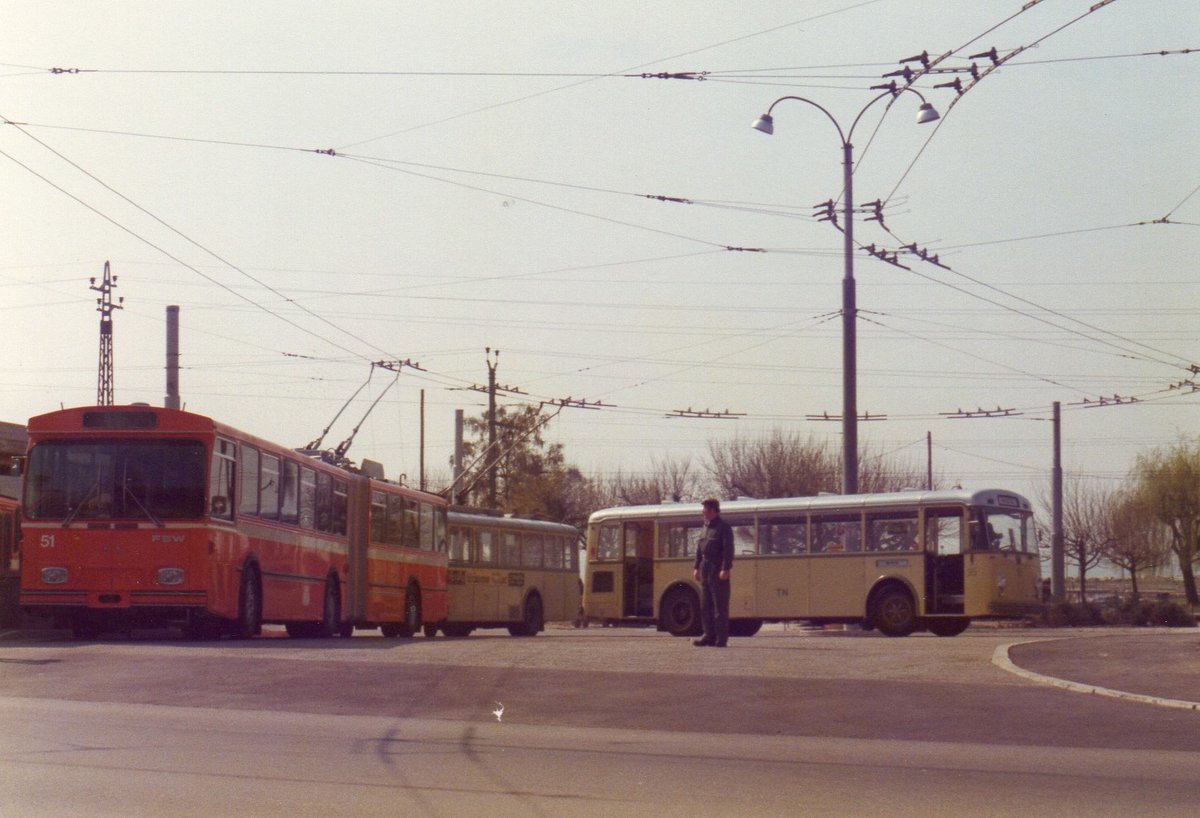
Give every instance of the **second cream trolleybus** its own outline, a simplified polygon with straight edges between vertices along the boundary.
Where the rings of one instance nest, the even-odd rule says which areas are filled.
[[[816,623],[856,623],[894,637],[925,629],[939,636],[958,635],[976,618],[1018,617],[1039,610],[1040,562],[1030,502],[1007,490],[951,490],[731,501],[722,503],[720,516],[734,528],[735,557],[731,578],[730,633],[735,636],[753,636],[764,622],[800,620]],[[653,625],[678,637],[700,633],[700,593],[691,571],[703,523],[700,503],[609,508],[592,514],[588,524],[584,606],[588,622]]]

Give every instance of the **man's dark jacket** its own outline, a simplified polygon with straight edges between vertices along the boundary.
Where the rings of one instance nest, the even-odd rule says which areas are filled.
[[[731,570],[734,553],[733,533],[731,526],[718,515],[710,522],[706,523],[698,545],[694,568],[701,571],[705,574]]]

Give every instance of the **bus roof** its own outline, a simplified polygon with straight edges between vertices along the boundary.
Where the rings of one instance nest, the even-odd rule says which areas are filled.
[[[836,510],[852,511],[943,504],[965,504],[1030,511],[1031,505],[1028,500],[1015,492],[999,489],[991,489],[972,491],[956,489],[929,491],[920,490],[886,493],[847,495],[821,495],[814,497],[758,499],[740,499],[720,502],[722,516],[742,515],[768,512]],[[698,502],[616,507],[595,511],[589,518],[589,525],[617,519],[683,518],[700,518],[702,505]]]
[[[448,525],[475,525],[486,526],[499,529],[519,529],[531,531],[538,531],[542,533],[577,536],[580,532],[573,526],[568,524],[555,522],[486,514],[478,514],[452,510],[448,513]]]

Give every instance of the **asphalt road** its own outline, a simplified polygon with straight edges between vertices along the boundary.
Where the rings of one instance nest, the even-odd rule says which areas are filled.
[[[770,628],[721,652],[644,630],[553,629],[534,639],[514,639],[497,630],[458,640],[389,640],[361,634],[350,640],[257,639],[244,642],[184,643],[152,633],[98,642],[0,640],[0,815],[609,815],[638,813],[706,815],[1040,815],[1050,803],[1058,815],[1175,815],[1193,807],[1200,787],[1200,712],[1073,692],[1006,671],[994,661],[999,651],[1029,671],[1092,674],[1088,684],[1102,685],[1120,664],[1130,683],[1155,675],[1144,663],[1147,650],[1174,661],[1183,684],[1189,683],[1187,659],[1200,654],[1197,632],[1107,632],[1101,636],[1060,632],[975,630],[951,640],[920,636],[896,640],[849,632]]]

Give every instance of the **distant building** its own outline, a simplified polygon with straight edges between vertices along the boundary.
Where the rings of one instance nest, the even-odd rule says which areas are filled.
[[[28,439],[24,425],[5,422],[0,422],[0,495],[19,499],[20,483],[20,476],[27,447]]]

